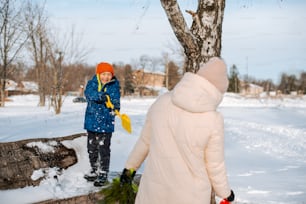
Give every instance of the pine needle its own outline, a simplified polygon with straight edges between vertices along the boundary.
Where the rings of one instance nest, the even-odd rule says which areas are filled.
[[[131,184],[127,183],[122,184],[119,177],[115,177],[109,185],[101,190],[101,194],[102,193],[104,197],[103,198],[99,203],[102,204],[134,204],[136,195],[138,190],[138,186],[133,181]]]

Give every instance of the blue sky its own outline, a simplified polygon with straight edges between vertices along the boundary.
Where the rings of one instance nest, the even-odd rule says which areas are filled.
[[[83,45],[92,49],[86,60],[87,64],[95,64],[101,61],[107,61],[113,63],[120,62],[129,63],[143,55],[155,57],[161,57],[164,52],[170,53],[178,44],[164,11],[159,0],[47,0],[46,9],[54,28],[60,33],[69,30],[73,25],[82,38]],[[226,4],[223,27],[222,46],[222,56],[229,66],[236,65],[241,75],[249,75],[261,79],[269,78],[277,82],[281,73],[286,72],[292,74],[297,74],[302,70],[306,71],[306,1],[300,0],[227,0]],[[193,0],[179,0],[181,10],[195,10],[197,1]],[[186,15],[186,19],[190,24],[191,18]]]

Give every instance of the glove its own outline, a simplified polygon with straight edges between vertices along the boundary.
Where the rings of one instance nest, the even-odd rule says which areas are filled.
[[[106,94],[102,94],[100,98],[101,103],[105,103],[107,99]]]
[[[107,94],[101,94],[98,101],[94,101],[98,104],[104,104],[105,103],[107,98],[106,95]]]
[[[231,190],[231,192],[230,196],[225,199],[224,199],[219,203],[222,204],[230,204],[230,202],[234,201],[235,197],[233,190]]]
[[[136,173],[137,172],[133,169],[128,169],[124,168],[122,173],[120,177],[120,181],[123,185],[124,184],[126,183],[131,184]]]
[[[232,189],[231,192],[230,196],[225,199],[230,202],[234,201],[235,197],[235,195],[233,191]]]

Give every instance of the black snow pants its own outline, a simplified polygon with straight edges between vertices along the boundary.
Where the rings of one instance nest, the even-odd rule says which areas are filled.
[[[110,152],[111,152],[110,148],[112,133],[99,133],[88,131],[87,148],[88,151],[90,164],[93,170],[98,171],[100,172],[98,173],[106,173],[106,175],[109,171],[110,159]]]

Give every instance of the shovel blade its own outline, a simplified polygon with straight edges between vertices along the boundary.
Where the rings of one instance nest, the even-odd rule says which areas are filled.
[[[129,133],[131,133],[132,132],[131,121],[128,115],[124,114],[121,114],[120,117],[121,117],[122,127]]]

